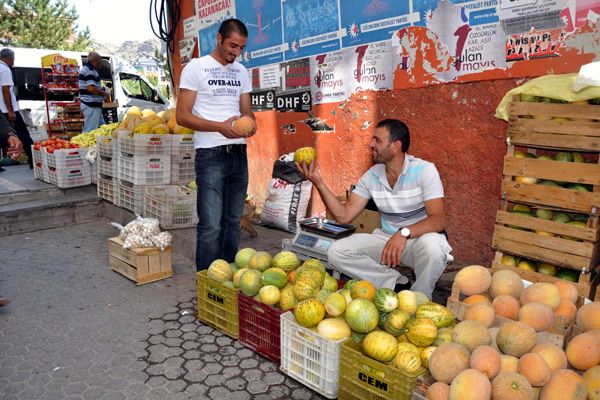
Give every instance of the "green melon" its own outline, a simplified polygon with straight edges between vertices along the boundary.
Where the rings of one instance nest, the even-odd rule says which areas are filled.
[[[281,251],[274,256],[271,263],[273,267],[280,268],[287,272],[289,272],[299,267],[300,265],[300,261],[298,257],[295,253],[288,251]]]
[[[282,311],[286,311],[291,309],[295,307],[297,303],[297,301],[293,293],[293,289],[292,285],[288,284],[280,291],[280,296],[279,305]]]
[[[384,330],[390,334],[394,336],[398,336],[403,333],[404,329],[411,318],[411,315],[404,311],[400,310],[395,310],[389,313],[384,326]]]
[[[386,332],[380,331],[374,331],[369,333],[368,333],[362,342],[362,347],[365,354],[370,357],[378,361],[386,363],[392,360],[396,356],[398,349],[398,345],[395,337]]]
[[[360,298],[355,298],[346,307],[345,317],[346,321],[353,331],[361,333],[368,333],[377,327],[379,319],[378,311],[374,303],[368,300]]]
[[[234,274],[232,279],[233,283],[236,288],[239,288],[239,285],[240,279],[244,272],[245,272],[248,270],[247,266],[246,268],[242,268],[237,270]]]
[[[392,289],[386,288],[379,288],[376,293],[374,302],[377,308],[380,312],[384,312],[388,313],[394,310],[398,307],[398,298],[396,294]]]
[[[556,276],[558,278],[569,281],[574,282],[578,282],[579,278],[579,272],[571,269],[564,268],[559,270]]]
[[[259,298],[261,303],[268,305],[275,305],[280,299],[280,293],[279,289],[275,286],[271,285],[267,285],[262,287],[259,291]]]
[[[239,286],[241,290],[245,295],[252,297],[258,295],[259,291],[262,286],[261,279],[261,271],[249,269],[244,272],[240,278],[239,282]]]
[[[355,279],[349,279],[344,285],[344,289],[347,289],[351,291],[355,284],[358,283],[359,280]]]
[[[286,272],[279,268],[269,268],[263,272],[261,277],[261,281],[264,286],[273,285],[280,289],[284,288],[288,283],[288,278]]]
[[[435,324],[437,328],[441,328],[450,326],[455,322],[455,317],[452,311],[446,307],[436,303],[432,302],[427,303],[423,304],[417,308],[416,315],[417,318],[428,318],[432,320]]]
[[[327,289],[321,288],[323,289],[319,290],[315,296],[315,298],[324,304],[327,298],[332,292]]]
[[[315,283],[313,279],[305,277],[295,279],[293,286],[293,291],[295,298],[299,301],[310,299],[315,297],[319,290],[319,287]]]
[[[308,266],[315,267],[322,271],[324,274],[326,271],[324,264],[320,261],[320,260],[312,258],[310,258],[303,262],[301,266]]]
[[[251,248],[243,248],[236,253],[235,259],[235,263],[240,269],[248,266],[249,259],[256,253],[256,250]]]
[[[223,281],[223,286],[228,287],[226,288],[236,289],[236,288],[233,283],[232,281],[225,281],[224,283]]]
[[[268,252],[264,251],[259,251],[250,257],[248,264],[248,268],[260,271],[264,271],[271,267],[271,263],[272,257]]]
[[[323,286],[325,278],[326,273],[322,271],[317,267],[313,266],[305,266],[303,265],[296,270],[295,277],[296,280],[304,277],[312,279],[318,287]]]
[[[384,330],[385,324],[386,321],[389,314],[384,312],[379,312],[378,327],[379,329]]]
[[[338,290],[338,284],[337,280],[330,275],[326,274],[324,281],[323,286],[324,289],[328,289],[329,291],[333,292]]]
[[[239,267],[234,263],[236,262],[232,262],[231,264],[230,262],[230,266],[234,274],[239,270]]]
[[[325,314],[325,310],[322,304],[318,300],[314,299],[307,299],[309,300],[304,300],[298,303],[294,309],[294,315],[297,322],[302,326],[309,328],[317,325],[324,318]]]
[[[215,280],[215,281],[223,283],[223,282],[231,280],[233,276],[233,272],[229,263],[222,259],[217,259],[212,262],[208,268],[207,274],[208,278]]]
[[[347,304],[345,297],[339,293],[330,293],[325,300],[324,304],[325,310],[327,314],[333,317],[337,317],[342,315],[345,311]]]

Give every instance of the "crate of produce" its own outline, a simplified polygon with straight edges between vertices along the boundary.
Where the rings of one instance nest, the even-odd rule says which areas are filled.
[[[46,148],[43,148],[43,158],[46,165],[57,169],[74,168],[78,168],[88,164],[89,167],[89,162],[85,157],[88,150],[87,148],[66,149],[56,149],[51,153],[47,152]]]
[[[303,327],[296,322],[292,312],[287,312],[280,315],[281,359],[280,369],[287,375],[307,386],[325,397],[332,399],[337,397],[338,393],[339,370],[340,364],[340,346],[345,339],[334,341],[323,337],[313,330]]]
[[[98,155],[106,157],[111,158],[115,157],[116,155],[117,140],[113,140],[113,136],[98,136],[97,139],[97,147]]]
[[[46,166],[45,169],[47,182],[59,187],[63,189],[68,188],[84,186],[91,184],[91,172],[89,163],[86,159],[87,164],[79,167],[73,168],[58,169],[53,167]]]
[[[182,187],[174,185],[166,186],[149,186],[145,188],[144,201],[144,216],[158,219],[162,227],[166,229],[193,227],[198,221],[196,210],[196,193]]]
[[[280,316],[283,312],[279,309],[264,304],[254,299],[239,292],[238,297],[239,321],[239,340],[246,346],[275,363],[279,365],[281,359],[280,340]]]
[[[31,145],[32,156],[33,160],[32,161],[34,164],[43,162],[43,153],[41,147],[40,150],[35,150],[35,145]]]
[[[239,289],[228,288],[221,283],[207,277],[207,270],[197,272],[198,314],[199,321],[204,323],[235,339],[239,338],[238,298],[238,293]]]
[[[118,186],[117,179],[113,177],[105,175],[99,174],[97,180],[97,196],[114,204],[118,204]]]
[[[418,378],[426,373],[425,369],[421,368],[413,374],[407,373],[392,366],[378,361],[363,355],[358,344],[351,339],[342,343],[340,354],[340,370],[338,398],[362,400],[370,399],[385,400],[389,399],[410,400],[411,394],[416,386]]]
[[[98,173],[104,175],[112,177],[117,177],[117,160],[113,158],[105,156],[99,154],[96,160]]]
[[[130,182],[136,185],[164,185],[169,184],[170,176],[170,155],[150,155],[142,156],[119,152],[117,159],[117,164],[118,178]]]
[[[170,135],[148,134],[133,134],[129,131],[120,129],[116,131],[118,139],[117,146],[117,150],[122,153],[145,156],[148,155],[170,155]]]
[[[195,155],[172,155],[171,158],[171,184],[179,184],[186,185],[195,179]]]
[[[507,263],[502,263],[505,257],[510,256],[516,259],[522,257],[517,254],[501,251],[496,251],[491,270],[495,271],[501,269],[510,269],[520,275],[522,279],[531,282],[548,282],[552,283],[566,279],[572,283],[578,290],[580,296],[594,300],[600,300],[597,296],[597,286],[600,281],[600,275],[597,269],[593,271],[588,271],[577,270],[570,268],[565,268],[559,269],[557,276],[537,272],[535,266],[535,259],[526,259],[523,261],[529,261],[529,265],[524,265],[523,268]]]
[[[142,215],[144,207],[144,198],[145,186],[133,185],[135,184],[122,180],[118,180],[118,189],[117,194],[118,206],[124,208],[133,212],[139,215]]]
[[[172,266],[172,247],[170,246],[163,250],[155,247],[149,248],[137,248],[127,249],[123,248],[123,240],[119,237],[115,237],[108,240],[109,256],[109,268],[135,282],[139,285],[156,281],[171,277],[173,275]]]
[[[171,155],[176,156],[193,155],[195,154],[194,139],[194,135],[186,134],[170,134],[171,146]]]
[[[600,110],[599,105],[577,104],[565,104],[533,102],[521,102],[519,96],[514,96],[509,108],[510,117],[507,134],[511,144],[561,150],[589,151],[594,152],[600,151],[600,121],[598,117]]]
[[[47,181],[48,180],[46,171],[46,167],[41,163],[43,162],[37,162],[32,166],[34,166],[33,170],[34,176],[35,178],[43,181]]]

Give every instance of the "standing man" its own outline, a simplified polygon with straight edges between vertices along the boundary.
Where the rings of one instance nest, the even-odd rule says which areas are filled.
[[[87,61],[80,69],[78,78],[80,97],[80,107],[84,117],[84,123],[83,132],[88,132],[96,129],[105,123],[102,114],[102,106],[104,99],[110,97],[110,91],[102,86],[100,80],[98,72],[100,70],[102,58],[98,52],[88,52]]]
[[[353,278],[370,280],[378,287],[394,288],[404,277],[394,267],[401,265],[413,268],[417,279],[411,289],[423,292],[431,299],[435,285],[448,262],[452,262],[451,249],[443,232],[446,224],[443,187],[436,167],[431,163],[407,154],[410,144],[409,128],[400,120],[388,119],[377,123],[370,146],[374,165],[362,176],[346,203],[342,204],[324,183],[314,163],[297,165],[301,171],[316,187],[327,207],[338,222],[349,223],[364,209],[369,199],[373,199],[380,213],[382,229],[377,229],[370,234],[359,233],[336,241],[328,249],[328,259],[333,268]]]
[[[5,48],[0,51],[0,83],[2,94],[0,97],[0,110],[8,120],[10,124],[14,127],[15,132],[21,142],[28,159],[28,163],[31,169],[33,169],[33,160],[31,146],[33,143],[26,125],[19,111],[18,101],[14,92],[14,83],[11,70],[14,64],[15,55],[13,50]]]
[[[193,60],[185,66],[181,75],[176,115],[178,124],[195,130],[195,144],[196,152],[195,165],[197,189],[197,210],[199,221],[197,228],[196,267],[198,271],[206,269],[214,259],[221,258],[233,263],[237,251],[240,235],[240,221],[242,217],[248,182],[248,173],[246,147],[246,138],[255,135],[256,129],[244,136],[233,129],[233,122],[243,115],[253,118],[250,94],[252,88],[246,68],[235,60],[245,48],[248,32],[244,24],[236,19],[229,19],[222,23],[217,34],[217,46],[211,54]]]

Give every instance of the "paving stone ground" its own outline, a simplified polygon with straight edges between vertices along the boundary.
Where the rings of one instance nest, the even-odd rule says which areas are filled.
[[[198,322],[196,307],[195,270],[190,260],[174,255],[174,277],[159,282],[138,286],[118,274],[108,270],[107,239],[118,233],[105,218],[97,221],[60,228],[0,238],[0,295],[12,300],[8,306],[0,308],[0,398],[6,400],[61,399],[216,399],[220,400],[271,399],[319,399],[323,397],[281,373],[276,365],[246,348],[240,343]]]

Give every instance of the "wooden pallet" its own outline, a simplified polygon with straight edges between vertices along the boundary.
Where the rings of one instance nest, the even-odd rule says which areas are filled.
[[[138,285],[153,282],[173,276],[172,265],[172,247],[170,246],[162,251],[157,248],[143,248],[127,249],[123,248],[123,240],[119,237],[115,237],[108,240],[109,258],[109,268],[134,281]]]

